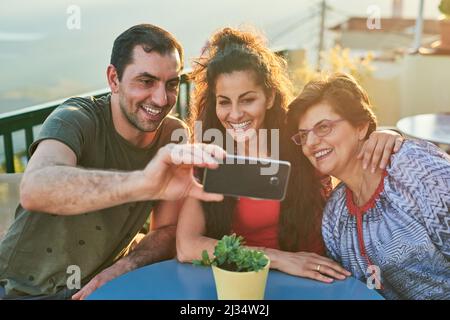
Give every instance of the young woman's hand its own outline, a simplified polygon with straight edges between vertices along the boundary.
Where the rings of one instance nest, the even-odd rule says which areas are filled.
[[[288,252],[272,249],[266,249],[266,253],[271,260],[271,267],[280,271],[293,275],[313,279],[327,283],[331,283],[335,279],[343,280],[352,274],[337,263],[329,258],[318,255],[318,254],[306,252]]]

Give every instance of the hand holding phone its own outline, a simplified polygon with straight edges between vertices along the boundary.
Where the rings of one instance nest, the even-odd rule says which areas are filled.
[[[264,199],[283,200],[285,196],[290,173],[290,163],[286,161],[275,160],[263,158],[256,158],[231,155],[227,155],[217,169],[205,169],[203,180],[204,191],[212,193],[217,193],[232,196],[240,196],[259,199]]]

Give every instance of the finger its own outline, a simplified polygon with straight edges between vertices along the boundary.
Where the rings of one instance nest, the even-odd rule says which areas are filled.
[[[226,154],[226,151],[222,148],[216,145],[212,144],[203,144],[203,147],[206,152],[216,159],[221,159],[225,158]]]
[[[346,278],[346,275],[341,272],[339,272],[332,267],[329,266],[325,264],[321,264],[319,269],[318,271],[316,266],[315,270],[318,272],[322,274],[327,275],[333,278],[343,280]]]
[[[365,149],[367,142],[368,141],[365,141],[362,146],[357,156],[357,159],[362,159],[364,154]]]
[[[215,168],[218,166],[218,160],[219,160],[225,157],[226,153],[223,149],[218,146],[211,144],[203,144],[197,143],[195,144],[171,145],[168,149],[170,153],[172,163],[177,165],[184,164],[190,164],[202,167],[206,167]]]
[[[205,144],[195,143],[197,144],[192,144],[191,147],[194,151],[194,153],[199,154],[206,155],[212,158],[219,159],[223,159],[226,155],[226,154],[225,150],[224,150],[218,146],[213,144]]]
[[[84,287],[83,289],[79,291],[74,295],[73,295],[71,299],[74,300],[84,300],[85,298],[88,294],[86,294]]]
[[[200,158],[201,163],[199,164],[210,166],[217,167],[219,162],[218,163],[218,159],[221,159],[222,155],[219,149],[212,145],[204,145],[198,146],[198,145],[194,147],[194,154],[196,158]],[[200,163],[196,163],[194,164],[198,164]]]
[[[76,294],[78,300],[83,300],[91,294],[97,289],[105,283],[105,281],[101,280],[102,279],[97,276],[92,279]]]
[[[380,162],[384,151],[385,142],[384,144],[382,141],[377,140],[377,143],[374,150],[373,151],[371,165],[370,163],[371,168],[371,172],[374,173]]]
[[[202,185],[195,181],[194,182],[192,186],[189,191],[189,196],[190,196],[199,200],[206,201],[213,201],[217,202],[223,200],[223,195],[219,194],[209,193],[205,192]]]
[[[393,151],[393,148],[395,144],[395,140],[391,140],[389,139],[384,148],[383,155],[379,165],[380,170],[381,169],[385,169],[389,161],[391,155]]]
[[[331,283],[335,280],[322,274],[316,271],[307,271],[303,276],[316,280],[327,283]]]
[[[206,167],[212,169],[216,169],[219,165],[219,164],[216,159],[213,158],[208,155],[204,154],[200,155],[193,155],[193,160],[190,159],[188,164],[191,164],[197,167],[203,168]]]
[[[395,144],[393,152],[396,153],[399,151],[404,141],[404,138],[402,137],[400,137],[395,140]]]
[[[201,167],[206,167],[217,168],[218,164],[217,160],[213,158],[210,154],[204,151],[200,145],[192,145],[182,145],[173,147],[171,151],[171,162],[176,165],[195,165]]]
[[[191,150],[191,156],[193,156],[196,161],[192,164],[204,164],[202,165],[218,164],[218,160],[214,158],[215,151],[220,157],[220,153],[219,149],[215,148],[215,146],[211,146],[204,144],[193,144]]]
[[[335,262],[330,263],[326,261],[322,262],[319,261],[308,264],[307,268],[320,273],[328,275],[334,278],[344,280],[348,275],[349,277],[349,273]],[[318,269],[319,265],[321,267]]]
[[[371,160],[377,145],[377,139],[373,137],[375,137],[376,136],[371,136],[371,137],[363,146],[363,169],[367,169]]]
[[[87,298],[87,293],[86,295],[83,291],[83,293],[80,297],[79,300],[85,300],[86,296]]]
[[[207,165],[216,163],[216,162],[213,158],[206,154],[202,153],[202,151],[198,149],[194,150],[193,150],[189,153],[184,154],[183,159],[183,164],[201,166],[207,166]]]
[[[331,268],[337,272],[347,277],[350,276],[351,276],[351,272],[350,272],[344,268],[339,264],[332,260],[332,261],[327,263],[326,261],[325,263],[323,264],[330,268]]]
[[[339,264],[333,260],[326,257],[321,256],[317,255],[318,258],[312,261],[313,267],[313,268],[317,268],[317,265],[326,266],[329,268],[331,268],[342,275],[349,276],[352,274],[344,268]]]
[[[79,300],[85,300],[86,296],[87,297],[94,292],[96,288],[92,286],[86,286],[80,291],[80,295]]]

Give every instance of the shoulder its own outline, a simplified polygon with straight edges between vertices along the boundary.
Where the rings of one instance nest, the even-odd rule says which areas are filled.
[[[450,157],[442,150],[435,145],[427,141],[423,140],[409,139],[411,140],[406,140],[398,152],[392,155],[391,162],[393,163],[402,159],[406,158],[410,158],[414,156],[419,156],[419,158],[424,157],[436,157],[448,160],[450,160]]]
[[[398,152],[391,156],[391,162],[387,169],[388,172],[391,176],[397,172],[403,172],[412,170],[422,176],[437,168],[449,168],[450,162],[450,156],[448,155],[442,150],[433,144],[423,140],[412,140],[406,140]]]
[[[78,159],[80,158],[83,145],[89,142],[95,134],[94,133],[103,121],[108,121],[110,112],[109,103],[109,95],[100,98],[90,97],[73,97],[64,101],[50,114],[44,122],[37,138],[30,147],[29,152],[33,154],[40,142],[47,139],[52,139],[60,141],[70,147],[76,154]]]
[[[86,120],[91,119],[96,117],[100,114],[105,112],[109,112],[110,99],[109,95],[98,98],[92,97],[73,97],[66,100],[58,106],[49,118],[51,119],[55,117],[59,119],[75,120]]]

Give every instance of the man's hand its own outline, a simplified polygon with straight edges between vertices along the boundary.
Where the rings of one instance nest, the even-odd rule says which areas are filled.
[[[373,174],[378,166],[381,169],[385,169],[387,165],[392,154],[399,151],[404,140],[404,139],[400,134],[394,131],[388,130],[383,131],[376,131],[372,132],[368,140],[364,142],[364,143],[357,157],[359,159],[363,159],[363,168],[366,169],[370,163],[371,171]]]
[[[125,263],[127,259],[123,258],[115,263],[110,267],[104,270],[98,274],[93,278],[78,292],[72,296],[72,300],[83,300],[93,292],[107,282],[119,276],[132,270],[133,268]]]
[[[193,174],[193,166],[213,169],[217,168],[219,159],[223,159],[227,153],[221,148],[211,144],[184,144],[180,145],[176,144],[169,144],[159,150],[157,154],[147,166],[144,171],[144,178],[150,186],[148,190],[153,199],[172,200],[177,200],[189,196],[205,201],[221,201],[224,195],[213,194],[204,192],[203,186],[196,181]]]

